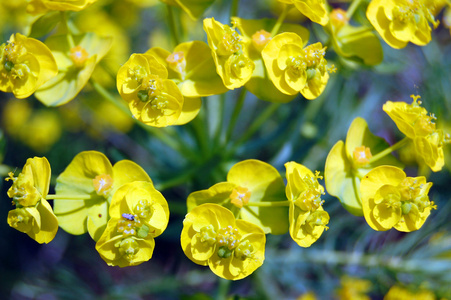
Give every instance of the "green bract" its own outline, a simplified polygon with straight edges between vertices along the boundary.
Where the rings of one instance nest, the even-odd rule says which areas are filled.
[[[324,177],[326,188],[329,194],[338,198],[345,209],[357,216],[363,216],[362,205],[359,192],[360,182],[363,177],[374,167],[386,164],[400,166],[400,163],[391,155],[386,156],[374,162],[368,163],[372,155],[376,154],[385,149],[389,146],[384,139],[376,136],[371,133],[366,122],[363,118],[356,118],[351,124],[347,133],[346,142],[338,141],[331,149],[326,160]],[[369,155],[362,156],[365,152],[366,148],[369,148]],[[356,153],[361,156],[356,157]]]
[[[73,37],[74,46],[71,46],[68,35],[58,35],[49,37],[46,41],[46,44],[50,49],[57,62],[59,72],[58,75],[39,88],[35,95],[42,103],[48,106],[57,106],[62,105],[74,99],[87,83],[91,76],[97,63],[105,56],[111,47],[112,39],[99,37],[93,33],[88,33]]]
[[[109,218],[108,208],[112,198],[116,190],[126,183],[137,181],[146,181],[151,183],[152,181],[143,169],[132,161],[124,160],[117,162],[113,167],[104,154],[96,151],[84,151],[75,156],[64,172],[58,176],[55,190],[60,199],[54,201],[54,209],[58,219],[60,227],[72,234],[77,235],[89,232],[90,236],[96,241],[98,240],[104,231]],[[86,200],[73,200],[84,196]]]
[[[285,186],[282,178],[276,169],[267,163],[257,160],[245,160],[234,165],[230,170],[227,176],[227,182],[223,182],[216,184],[208,189],[191,193],[187,200],[188,211],[199,205],[206,203],[216,203],[230,209],[236,217],[248,221],[261,227],[265,233],[280,234],[286,233],[288,229],[288,207],[283,206],[267,207],[252,206],[246,204],[281,201],[285,201],[284,190]]]

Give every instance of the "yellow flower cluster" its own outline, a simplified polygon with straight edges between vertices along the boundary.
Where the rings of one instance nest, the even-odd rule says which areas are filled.
[[[390,153],[404,146],[409,139],[413,140],[416,154],[435,172],[440,171],[444,164],[443,144],[450,142],[450,136],[437,128],[434,122],[435,116],[427,112],[425,108],[420,106],[419,96],[412,96],[413,100],[411,104],[387,101],[384,105],[383,109],[407,137],[391,147],[382,139],[373,135],[369,130],[366,121],[361,118],[356,118],[352,123],[349,129],[345,144],[341,141],[337,142],[331,150],[326,160],[325,173],[326,188],[330,194],[338,198],[344,207],[353,214],[359,216],[364,216],[367,222],[374,230],[383,231],[394,228],[400,231],[408,232],[420,229],[430,214],[431,210],[436,208],[434,202],[429,200],[428,192],[433,183],[427,182],[425,177],[407,177],[401,165]]]

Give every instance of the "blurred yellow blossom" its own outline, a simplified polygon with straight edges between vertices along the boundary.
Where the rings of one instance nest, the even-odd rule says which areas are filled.
[[[46,13],[53,10],[56,11],[79,11],[84,9],[98,0],[30,0],[30,1],[27,7],[27,12],[33,15],[42,14]]]
[[[88,232],[92,238],[96,241],[100,238],[106,226],[109,219],[108,208],[115,191],[125,184],[134,181],[141,181],[152,182],[146,172],[139,166],[133,162],[128,160],[124,160],[117,162],[113,167],[104,154],[96,151],[85,151],[76,155],[65,171],[58,176],[55,190],[58,197],[54,201],[54,209],[58,219],[60,227],[71,234],[78,235]]]
[[[17,33],[12,35],[6,44],[4,42],[0,47],[0,91],[7,92],[12,92],[16,98],[26,98],[35,92],[39,87],[52,78],[57,75],[58,71],[55,59],[47,46],[35,39]]]
[[[8,213],[8,224],[12,227],[26,234],[39,243],[48,243],[53,240],[58,229],[58,222],[51,207],[45,198],[48,193],[50,183],[51,171],[50,165],[48,161],[45,157],[36,157],[28,159],[21,172],[16,178],[11,171],[7,180],[11,180],[13,183],[7,193],[9,197],[13,199],[12,203],[17,207]]]
[[[368,19],[387,44],[394,48],[399,49],[405,47],[409,41],[417,45],[423,46],[429,43],[431,39],[431,31],[430,22],[435,28],[439,25],[439,21],[435,20],[434,13],[436,13],[436,1],[432,0],[372,0],[369,5],[366,14]]]
[[[383,300],[398,300],[402,299],[417,300],[435,300],[436,298],[433,292],[425,289],[421,289],[416,292],[413,292],[405,288],[398,285],[394,285],[396,286],[392,286],[385,296]]]
[[[166,229],[169,219],[169,211],[167,202],[160,192],[156,190],[151,182],[141,181],[135,181],[124,185],[115,192],[109,210],[110,218],[106,229],[96,244],[96,249],[104,260],[110,266],[115,266],[124,267],[140,264],[151,259],[155,245],[154,238],[160,235]]]
[[[293,4],[299,11],[313,22],[317,23],[324,26],[329,22],[329,16],[327,11],[326,2],[325,0],[279,0],[280,2],[288,4]]]
[[[233,212],[236,217],[250,222],[262,228],[265,233],[278,234],[283,234],[287,232],[288,228],[288,210],[286,206],[257,206],[260,204],[264,205],[271,202],[282,204],[286,200],[284,196],[284,182],[278,171],[270,165],[258,160],[252,159],[242,161],[234,165],[229,171],[227,177],[227,182],[221,182],[214,185],[208,189],[194,192],[189,195],[187,201],[188,212],[192,210],[197,206],[206,203],[217,203],[227,208]]]
[[[351,277],[345,276],[341,278],[341,287],[336,291],[336,295],[338,300],[371,300],[371,298],[366,295],[371,289],[371,282],[367,280]]]
[[[290,235],[297,244],[302,247],[309,247],[322,235],[323,231],[328,229],[327,225],[330,218],[328,213],[324,210],[322,206],[324,202],[321,198],[324,193],[324,188],[319,184],[318,179],[322,179],[318,171],[314,175],[309,169],[302,165],[295,162],[289,162],[285,164],[287,182],[286,191],[286,195],[290,203],[289,209]]]
[[[450,133],[444,133],[442,129],[437,129],[434,121],[436,118],[433,114],[429,114],[425,108],[420,106],[421,101],[417,100],[421,97],[412,95],[411,96],[413,100],[411,104],[403,102],[394,102],[388,101],[383,105],[383,109],[397,125],[398,129],[414,142],[415,148],[417,153],[434,172],[440,171],[445,164],[443,146],[451,141]]]
[[[434,202],[429,200],[428,192],[433,183],[427,183],[425,177],[407,177],[403,170],[393,166],[379,166],[368,172],[361,181],[360,188],[364,217],[371,228],[378,231],[383,231],[395,228],[400,231],[408,232],[418,230],[423,225],[430,213],[431,209],[436,209]]]
[[[175,6],[179,7],[193,19],[196,19],[203,15],[204,11],[216,0],[160,0],[163,2],[169,5]]]
[[[220,277],[231,280],[238,280],[246,277],[252,273],[263,264],[264,258],[266,238],[262,229],[258,226],[243,220],[236,220],[232,213],[227,209],[216,204],[211,204],[207,203],[196,207],[187,214],[183,222],[183,229],[181,235],[181,246],[186,256],[194,262],[200,265],[208,265],[214,274]]]

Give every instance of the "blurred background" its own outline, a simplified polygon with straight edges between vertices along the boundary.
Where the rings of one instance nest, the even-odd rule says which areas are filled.
[[[156,247],[151,260],[138,266],[124,268],[108,267],[95,250],[95,243],[88,235],[72,236],[60,229],[52,243],[41,245],[7,225],[7,215],[12,206],[6,192],[11,184],[1,180],[0,223],[0,299],[298,299],[315,299],[369,299],[382,299],[392,286],[397,285],[414,292],[427,290],[438,299],[451,299],[451,207],[450,146],[445,147],[446,166],[441,172],[431,173],[428,168],[418,164],[410,150],[400,151],[399,156],[409,176],[425,175],[434,183],[429,196],[438,206],[420,230],[408,234],[396,231],[376,232],[369,227],[363,217],[356,217],[347,212],[336,198],[326,195],[324,207],[331,217],[328,231],[309,248],[301,248],[287,235],[267,236],[266,257],[263,266],[250,276],[237,282],[221,280],[206,267],[197,266],[185,256],[180,246],[180,234],[186,210],[186,198],[191,193],[225,180],[229,168],[238,161],[254,158],[270,163],[285,175],[284,162],[295,161],[323,173],[327,153],[338,140],[345,140],[347,129],[357,115],[366,119],[372,132],[392,144],[404,137],[381,109],[386,100],[410,102],[410,94],[421,95],[424,107],[437,116],[437,125],[451,132],[451,36],[442,12],[438,17],[442,24],[432,33],[434,39],[423,48],[410,44],[402,50],[392,49],[381,40],[385,60],[375,67],[365,67],[339,58],[332,50],[325,57],[339,69],[331,77],[324,93],[312,102],[300,96],[289,103],[281,105],[263,101],[247,92],[235,127],[229,127],[235,104],[243,92],[240,88],[221,95],[204,98],[200,115],[188,125],[161,129],[145,128],[116,106],[103,98],[89,85],[70,103],[56,108],[47,108],[33,97],[21,100],[0,91],[0,176],[22,168],[28,157],[46,156],[52,167],[51,194],[57,177],[78,153],[85,150],[95,150],[105,153],[112,163],[129,158],[145,169],[169,203],[171,214],[168,229],[156,239]],[[173,45],[168,26],[166,5],[158,1],[100,0],[86,10],[70,16],[80,30],[115,36],[114,46],[92,76],[119,99],[115,86],[115,73],[132,53],[142,53],[154,45],[172,51]],[[30,18],[25,12],[26,0],[6,1],[0,1],[0,36],[3,43],[14,32],[26,33]],[[244,18],[277,18],[281,8],[276,1],[240,1],[237,16]],[[183,41],[206,40],[201,18],[194,22],[181,9],[175,8],[174,13]],[[216,0],[203,15],[229,24],[231,1]],[[304,25],[310,32],[310,43],[324,39],[323,28],[292,11],[286,21]],[[355,19],[364,22],[364,8],[355,12]],[[348,2],[329,2],[334,7],[348,8]]]

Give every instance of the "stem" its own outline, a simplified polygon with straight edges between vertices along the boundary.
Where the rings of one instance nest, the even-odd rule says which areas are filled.
[[[68,23],[67,16],[65,11],[61,11],[61,15],[62,23],[65,29],[66,33],[67,40],[70,47],[70,48],[74,48],[75,47],[75,43],[74,42],[73,37],[69,29]]]
[[[227,298],[227,296],[231,282],[232,281],[220,278],[219,281],[218,292],[216,298],[216,299],[221,300],[226,300]]]
[[[282,201],[264,202],[249,202],[245,205],[247,206],[251,206],[266,207],[272,207],[285,206],[289,206],[289,205],[291,201],[287,200],[286,201]]]
[[[89,195],[66,195],[48,194],[45,199],[48,200],[60,200],[58,199],[67,200],[91,200],[93,196]]]
[[[226,138],[226,143],[230,140],[232,133],[237,121],[239,115],[243,106],[245,97],[247,92],[247,90],[244,86],[241,90],[233,112],[227,129]]]
[[[251,136],[260,128],[263,123],[267,121],[267,120],[281,104],[279,103],[272,103],[271,105],[267,107],[251,125],[244,135],[237,141],[233,147],[232,146],[231,152],[235,150],[239,145],[245,141]]]
[[[175,45],[178,45],[179,43],[178,33],[177,32],[175,20],[173,11],[173,7],[170,5],[166,5],[167,9],[168,21],[169,28],[171,33],[171,36]]]
[[[369,164],[370,164],[395,151],[405,145],[409,140],[409,139],[410,138],[406,137],[403,139],[391,146],[375,155],[369,160]]]
[[[231,6],[230,13],[230,17],[235,16],[239,15],[238,14],[238,12],[239,0],[233,0]]]
[[[278,19],[271,32],[271,36],[274,37],[278,32],[286,17],[288,13],[288,5],[284,4],[283,5],[283,10]]]
[[[352,16],[355,12],[358,7],[361,3],[362,0],[353,0],[353,1],[349,7],[346,13],[347,16],[350,20]]]

